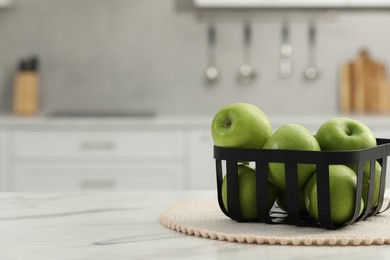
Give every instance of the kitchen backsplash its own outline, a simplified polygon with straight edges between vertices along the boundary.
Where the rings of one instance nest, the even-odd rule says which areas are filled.
[[[198,115],[214,113],[218,108],[227,103],[241,101],[257,104],[270,114],[286,113],[291,114],[338,113],[338,86],[339,68],[345,61],[355,58],[359,50],[364,47],[370,50],[371,56],[384,63],[390,62],[390,36],[386,25],[390,23],[390,11],[341,11],[336,13],[335,21],[330,22],[323,18],[317,23],[317,38],[316,57],[320,75],[319,79],[309,83],[304,79],[303,72],[307,64],[307,21],[305,12],[284,12],[279,18],[263,17],[264,12],[252,12],[252,65],[259,73],[255,82],[249,85],[239,85],[236,76],[242,61],[242,19],[235,14],[219,19],[216,15],[215,22],[217,31],[216,58],[221,77],[217,84],[209,87],[204,80],[204,71],[207,65],[207,21],[192,5],[192,1],[180,0],[17,0],[12,8],[0,10],[0,107],[3,112],[10,112],[12,108],[13,84],[17,60],[23,56],[34,54],[39,56],[41,62],[40,81],[40,113],[64,111],[117,111],[130,113],[155,110],[159,113],[169,115]],[[280,78],[279,69],[282,17],[290,20],[290,33],[292,46],[293,76],[288,79]]]

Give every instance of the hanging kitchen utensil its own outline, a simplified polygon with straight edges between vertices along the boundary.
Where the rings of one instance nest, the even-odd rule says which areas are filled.
[[[256,77],[256,73],[251,65],[251,48],[252,34],[252,30],[250,22],[246,22],[244,23],[243,32],[243,64],[240,66],[238,74],[238,81],[243,84],[248,84],[252,82]]]
[[[219,72],[217,67],[216,66],[215,50],[216,42],[216,29],[214,23],[211,23],[208,25],[207,34],[208,47],[207,52],[208,65],[205,72],[205,74],[206,80],[208,84],[213,84],[217,82],[219,77]]]
[[[279,65],[280,73],[281,77],[286,78],[288,78],[292,76],[292,62],[291,58],[292,52],[292,47],[290,41],[289,23],[288,22],[284,22],[282,28],[281,41],[280,56],[280,61]]]
[[[304,75],[305,79],[310,80],[314,80],[318,78],[318,70],[316,67],[315,57],[316,39],[316,27],[314,22],[313,21],[309,23],[308,32],[308,65],[304,71]]]

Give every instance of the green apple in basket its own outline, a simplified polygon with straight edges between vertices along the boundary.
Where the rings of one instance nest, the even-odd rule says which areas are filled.
[[[357,178],[355,172],[350,168],[344,165],[329,165],[329,179],[330,201],[331,220],[336,225],[341,225],[346,223],[352,219],[354,213],[355,207],[356,188]],[[317,220],[319,219],[318,207],[316,174],[313,174],[308,181],[304,188],[304,199],[306,208],[310,215]],[[364,205],[363,199],[361,199],[361,206],[360,213],[362,212]]]
[[[240,212],[242,216],[245,220],[254,220],[257,216],[257,207],[256,184],[256,174],[255,170],[250,167],[243,164],[238,164],[238,183],[239,189],[238,193],[240,206]],[[275,202],[277,191],[276,187],[270,183],[268,183],[268,210],[271,209]],[[227,184],[228,180],[225,175],[222,185],[222,198],[224,207],[228,210],[227,201]]]
[[[263,148],[266,149],[300,150],[315,151],[320,151],[320,147],[317,141],[314,136],[309,130],[302,126],[297,124],[286,124],[277,129],[269,139]],[[286,189],[285,172],[285,163],[273,163],[269,163],[269,180],[276,186],[281,189]],[[315,170],[315,164],[298,164],[297,168],[298,174],[298,184],[299,188],[303,187],[307,180]]]
[[[321,147],[322,150],[328,150],[332,151],[343,150],[356,150],[374,147],[377,145],[375,137],[373,133],[369,128],[369,127],[359,120],[342,117],[338,117],[336,118],[332,118],[321,125],[316,134],[316,138]],[[380,178],[381,174],[381,165],[376,161],[375,171],[374,198],[373,196],[372,207],[375,207],[378,203]],[[364,179],[363,177],[363,198],[366,204],[368,198],[369,170],[370,164],[367,162],[363,164]],[[356,172],[357,165],[347,165],[350,167]]]
[[[327,121],[321,125],[316,134],[316,138],[322,150],[355,150],[373,147],[377,145],[375,137],[372,131],[365,124],[360,121],[353,119],[349,118],[337,117],[339,118],[334,118]]]
[[[374,187],[373,196],[371,204],[371,208],[375,208],[378,204],[379,198],[379,190],[380,186],[381,172],[382,168],[380,164],[376,160],[375,164],[375,168]],[[370,165],[369,163],[365,163],[363,169],[363,182],[362,197],[364,201],[364,209],[366,208],[368,199],[368,190],[370,182],[369,178],[370,176]],[[350,168],[354,170],[357,175],[357,166],[355,165],[348,165]]]
[[[265,143],[272,134],[272,127],[269,120],[262,110],[252,104],[244,103],[234,103],[224,107],[217,112],[212,121],[211,128],[212,137],[215,145],[223,147],[254,148],[262,148]]]

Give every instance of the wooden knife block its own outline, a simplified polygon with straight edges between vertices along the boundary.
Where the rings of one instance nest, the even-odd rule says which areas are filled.
[[[27,72],[19,72],[16,76],[15,82],[14,97],[13,109],[15,114],[24,116],[36,114],[38,109],[38,76],[36,72],[25,71]]]
[[[390,112],[390,84],[386,74],[386,66],[371,59],[367,51],[361,51],[357,60],[345,64],[341,67],[340,76],[340,110],[344,113],[386,113]]]

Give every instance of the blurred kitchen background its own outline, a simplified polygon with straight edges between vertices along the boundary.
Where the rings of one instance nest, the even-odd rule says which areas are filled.
[[[338,79],[340,66],[347,61],[354,58],[361,48],[368,48],[373,56],[383,62],[390,62],[390,39],[386,24],[390,23],[390,13],[380,10],[368,11],[364,10],[342,11],[324,9],[313,11],[292,10],[279,11],[262,9],[237,12],[233,9],[214,13],[195,7],[193,1],[183,0],[149,0],[145,1],[105,0],[15,0],[12,7],[0,11],[0,51],[1,107],[4,112],[11,111],[14,74],[17,60],[26,55],[37,55],[41,61],[40,88],[40,111],[45,113],[85,110],[133,112],[154,110],[160,114],[196,115],[213,113],[224,104],[239,100],[257,104],[269,113],[311,114],[316,113],[338,113]],[[243,23],[248,20],[252,23],[251,64],[260,76],[249,86],[243,86],[237,82],[237,73],[243,59]],[[214,19],[216,34],[215,58],[221,75],[219,82],[210,88],[204,82],[204,71],[207,65],[207,23]],[[316,61],[321,74],[316,81],[306,81],[303,76],[308,54],[307,25],[312,20],[316,21],[317,30]],[[289,21],[292,50],[293,74],[288,80],[280,77],[279,68],[281,37],[281,27],[285,21]]]
[[[0,190],[46,190],[185,189],[213,189],[215,176],[209,128],[213,114],[224,105],[234,102],[246,102],[256,104],[268,114],[275,128],[283,123],[294,122],[303,124],[314,132],[321,122],[339,114],[345,114],[362,119],[381,137],[390,137],[390,119],[385,99],[383,108],[359,109],[357,114],[345,105],[358,103],[350,93],[354,75],[347,74],[343,80],[343,66],[364,56],[382,69],[382,85],[372,90],[364,89],[362,93],[377,93],[372,99],[390,96],[386,66],[390,61],[390,36],[387,26],[390,22],[390,1],[350,1],[195,0],[0,0],[0,111],[1,151]],[[19,79],[22,58],[33,56],[38,66],[33,72],[33,79]],[[255,77],[240,81],[238,75],[240,66],[247,63],[256,72]],[[205,71],[210,65],[215,65],[218,71],[217,80],[207,81]],[[31,91],[17,93],[17,89],[29,84],[33,86]],[[305,69],[315,66],[315,71],[305,75]],[[23,112],[24,102],[31,103],[30,108]],[[209,70],[208,76],[215,76],[216,70]],[[21,112],[15,108],[16,104],[22,106]],[[364,84],[373,85],[366,80]]]

